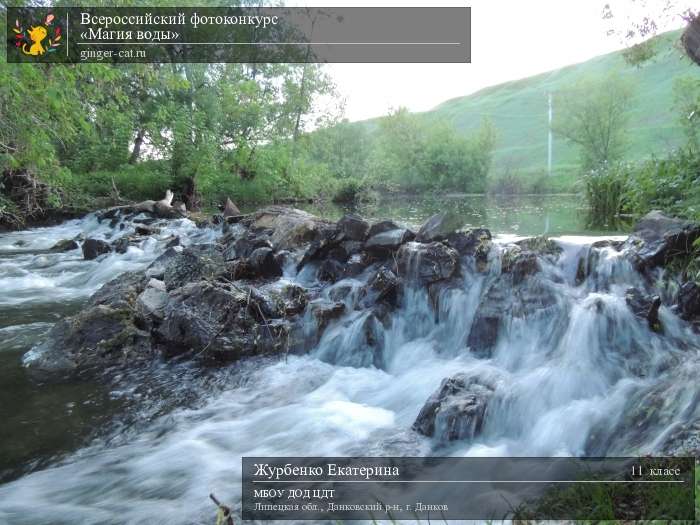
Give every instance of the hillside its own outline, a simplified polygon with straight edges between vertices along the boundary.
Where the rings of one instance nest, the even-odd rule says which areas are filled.
[[[675,45],[679,38],[680,30],[656,36],[658,53],[655,58],[640,67],[627,64],[620,51],[597,57],[583,63],[569,66],[535,76],[486,88],[474,94],[450,100],[425,113],[427,117],[445,119],[453,123],[460,131],[469,132],[478,126],[483,116],[490,118],[498,129],[498,144],[495,152],[493,176],[497,177],[509,169],[531,181],[546,172],[547,152],[547,92],[554,92],[556,110],[556,92],[584,77],[618,71],[632,80],[636,88],[632,111],[627,158],[631,160],[660,154],[683,143],[683,135],[678,123],[678,116],[673,107],[673,83],[676,78],[688,75],[700,76],[700,68],[692,64]],[[577,151],[555,136],[554,141],[554,175],[547,186],[554,190],[569,189],[575,178],[577,167]]]

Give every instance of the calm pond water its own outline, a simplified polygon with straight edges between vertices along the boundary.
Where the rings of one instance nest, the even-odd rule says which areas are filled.
[[[444,211],[452,212],[463,220],[465,228],[478,227],[487,227],[495,234],[507,234],[528,236],[537,235],[559,236],[564,235],[617,235],[627,233],[630,225],[623,223],[593,227],[589,225],[587,209],[581,195],[557,195],[499,196],[475,195],[436,195],[420,196],[412,195],[382,198],[377,202],[360,204],[356,206],[340,205],[332,203],[297,204],[293,206],[330,219],[337,219],[347,212],[356,213],[369,220],[390,219],[418,228],[431,215]],[[241,206],[244,213],[256,210],[254,206]]]
[[[145,268],[164,248],[167,236],[175,231],[163,232],[163,240],[150,240],[147,244],[124,255],[112,254],[100,262],[83,260],[79,250],[62,254],[39,253],[61,239],[72,238],[81,233],[96,238],[110,238],[113,233],[89,217],[56,226],[0,235],[0,419],[0,483],[60,460],[67,453],[79,448],[109,426],[109,419],[123,408],[123,392],[108,391],[92,382],[47,383],[28,377],[21,365],[22,355],[43,339],[53,323],[78,311],[97,288],[121,272]],[[371,220],[389,218],[417,229],[426,218],[437,212],[450,211],[462,218],[465,227],[487,227],[495,234],[534,235],[617,235],[625,232],[618,227],[605,231],[589,228],[586,223],[586,211],[579,196],[566,195],[502,198],[469,195],[386,198],[378,202],[352,207],[334,205],[300,204],[294,205],[329,219],[337,219],[349,210]],[[190,231],[191,242],[211,242],[212,239],[197,239],[196,235],[210,235],[190,224],[172,226],[177,232]],[[165,374],[169,382],[193,372],[183,368],[175,375],[172,369]],[[252,211],[256,207],[242,206],[244,212]],[[154,407],[153,413],[157,415],[162,407]],[[154,388],[151,379],[147,388]],[[166,386],[164,390],[174,392]]]

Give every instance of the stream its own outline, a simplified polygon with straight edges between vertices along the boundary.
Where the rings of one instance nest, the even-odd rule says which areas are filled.
[[[610,247],[597,248],[597,263],[584,282],[577,282],[577,263],[599,239],[625,239],[624,225],[606,232],[587,228],[576,197],[553,196],[497,201],[476,197],[385,202],[358,210],[368,220],[389,217],[414,228],[445,205],[460,214],[468,227],[490,227],[498,247],[522,236],[549,234],[563,251],[557,261],[542,260],[537,282],[551,299],[547,307],[531,315],[512,315],[488,358],[480,358],[463,349],[486,290],[498,277],[503,251],[493,250],[486,274],[463,265],[460,286],[442,292],[435,307],[424,287],[408,287],[388,327],[376,327],[376,337],[382,340],[382,367],[369,364],[363,344],[367,313],[350,309],[323,334],[319,342],[307,355],[253,359],[223,368],[201,369],[187,362],[167,361],[120,379],[119,390],[96,381],[64,381],[30,376],[21,362],[58,319],[77,313],[98,288],[123,272],[144,269],[159,256],[175,233],[184,245],[212,242],[222,233],[214,228],[199,228],[187,219],[170,221],[165,229],[122,254],[111,253],[94,261],[84,261],[80,249],[62,253],[46,253],[57,241],[81,236],[110,240],[131,233],[99,223],[94,215],[44,228],[0,235],[0,524],[213,524],[216,509],[208,499],[210,491],[237,509],[240,503],[241,456],[546,456],[617,455],[665,452],[670,435],[700,416],[696,384],[700,371],[699,337],[665,305],[658,310],[664,333],[655,333],[635,316],[624,300],[627,288],[649,290],[649,285],[621,253]],[[451,441],[425,437],[410,429],[419,411],[444,379],[459,373],[496,386],[484,425],[475,439]],[[342,286],[349,289],[345,302],[365,283],[361,277],[345,279],[323,290],[326,297]],[[308,284],[310,275],[286,268],[283,280]],[[311,209],[335,220],[343,208]]]

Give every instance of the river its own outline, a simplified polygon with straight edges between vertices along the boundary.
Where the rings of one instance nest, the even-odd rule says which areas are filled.
[[[172,221],[160,234],[122,254],[111,253],[98,261],[84,261],[80,252],[44,253],[57,241],[82,235],[109,240],[121,234],[90,216],[56,226],[0,235],[0,483],[0,524],[212,524],[215,509],[207,497],[210,492],[235,506],[239,503],[241,456],[456,455],[508,456],[605,455],[653,452],[675,427],[698,416],[695,391],[684,387],[700,373],[697,336],[664,305],[660,310],[665,334],[652,333],[632,315],[623,298],[627,288],[649,286],[617,251],[603,247],[596,271],[581,286],[575,282],[577,257],[596,239],[624,236],[624,230],[601,231],[588,228],[577,196],[528,197],[502,200],[457,196],[444,198],[390,200],[357,210],[369,219],[388,217],[415,227],[433,213],[449,208],[461,215],[466,226],[487,226],[501,243],[518,236],[549,234],[565,251],[556,263],[545,263],[542,272],[557,300],[541,317],[513,318],[489,359],[477,359],[462,347],[490,276],[464,271],[462,287],[440,297],[438,324],[425,291],[409,289],[389,328],[382,332],[385,367],[362,366],[358,340],[365,314],[351,311],[324,334],[319,344],[308,355],[256,360],[220,369],[198,369],[187,363],[166,362],[122,379],[118,390],[90,381],[59,381],[30,377],[22,365],[23,355],[42,339],[56,320],[76,312],[101,285],[124,271],[143,269],[163,251],[171,234],[178,233],[184,244],[210,242],[219,235],[214,229],[199,229],[189,220]],[[478,439],[445,443],[418,435],[410,429],[420,409],[444,378],[459,372],[498,384],[499,394]],[[344,211],[336,206],[312,210],[335,219]],[[645,418],[626,420],[639,406],[652,413]],[[308,276],[285,273],[285,279],[302,282]],[[629,422],[630,432],[619,433]]]

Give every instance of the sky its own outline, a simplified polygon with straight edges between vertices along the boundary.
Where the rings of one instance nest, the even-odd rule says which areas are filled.
[[[449,99],[466,95],[488,86],[533,75],[589,59],[624,47],[619,36],[607,36],[611,23],[602,18],[604,4],[609,3],[616,14],[618,24],[624,24],[634,2],[651,4],[650,10],[658,9],[666,0],[533,0],[472,0],[468,2],[444,0],[437,2],[407,0],[372,2],[344,0],[307,0],[303,2],[284,2],[288,5],[327,6],[472,6],[472,60],[470,64],[330,64],[325,66],[335,81],[339,94],[345,98],[345,116],[352,121],[384,115],[392,108],[404,106],[413,111],[426,111]],[[680,18],[665,21],[664,30],[683,26]]]

